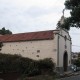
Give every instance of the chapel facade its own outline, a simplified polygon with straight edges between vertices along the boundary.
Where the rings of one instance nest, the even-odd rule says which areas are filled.
[[[3,43],[3,47],[0,50],[1,53],[10,54],[18,54],[24,57],[26,57],[36,60],[47,58],[51,58],[55,64],[57,70],[58,69],[60,71],[65,71],[69,70],[70,64],[71,66],[71,49],[72,51],[71,47],[72,45],[71,38],[68,31],[64,29],[58,28],[54,30],[42,31],[35,32],[21,33],[9,35],[0,35],[0,42]]]

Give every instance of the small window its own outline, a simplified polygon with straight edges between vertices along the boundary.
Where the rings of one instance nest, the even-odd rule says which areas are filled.
[[[37,50],[37,53],[40,53],[40,50]]]
[[[24,52],[24,50],[21,51]]]
[[[65,44],[65,49],[67,49],[67,46]]]
[[[36,57],[39,57],[39,55],[36,55]]]

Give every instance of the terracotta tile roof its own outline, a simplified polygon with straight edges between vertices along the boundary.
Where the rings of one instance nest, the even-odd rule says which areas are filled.
[[[1,36],[0,34],[0,42],[12,42],[23,41],[36,40],[40,40],[53,39],[53,30],[49,30],[51,31],[44,31],[36,32],[22,33],[9,35],[3,35]]]

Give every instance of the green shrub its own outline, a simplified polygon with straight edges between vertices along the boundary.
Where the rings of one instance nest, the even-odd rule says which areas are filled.
[[[6,73],[10,72],[14,72],[18,73],[25,74],[28,76],[33,76],[45,73],[46,72],[53,72],[54,68],[55,65],[54,65],[53,61],[49,58],[48,58],[41,60],[34,60],[27,58],[22,57],[19,55],[15,55],[5,54],[1,54],[0,52],[0,72]]]
[[[44,74],[44,73],[53,72],[55,65],[54,65],[52,60],[49,58],[47,58],[43,60],[39,60],[38,63],[39,68],[40,72]]]
[[[79,67],[80,67],[80,59],[77,60],[73,63]]]

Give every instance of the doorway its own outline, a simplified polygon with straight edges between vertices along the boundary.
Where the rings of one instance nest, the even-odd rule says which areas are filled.
[[[63,56],[63,67],[64,71],[67,71],[68,63],[68,55],[66,51]]]

